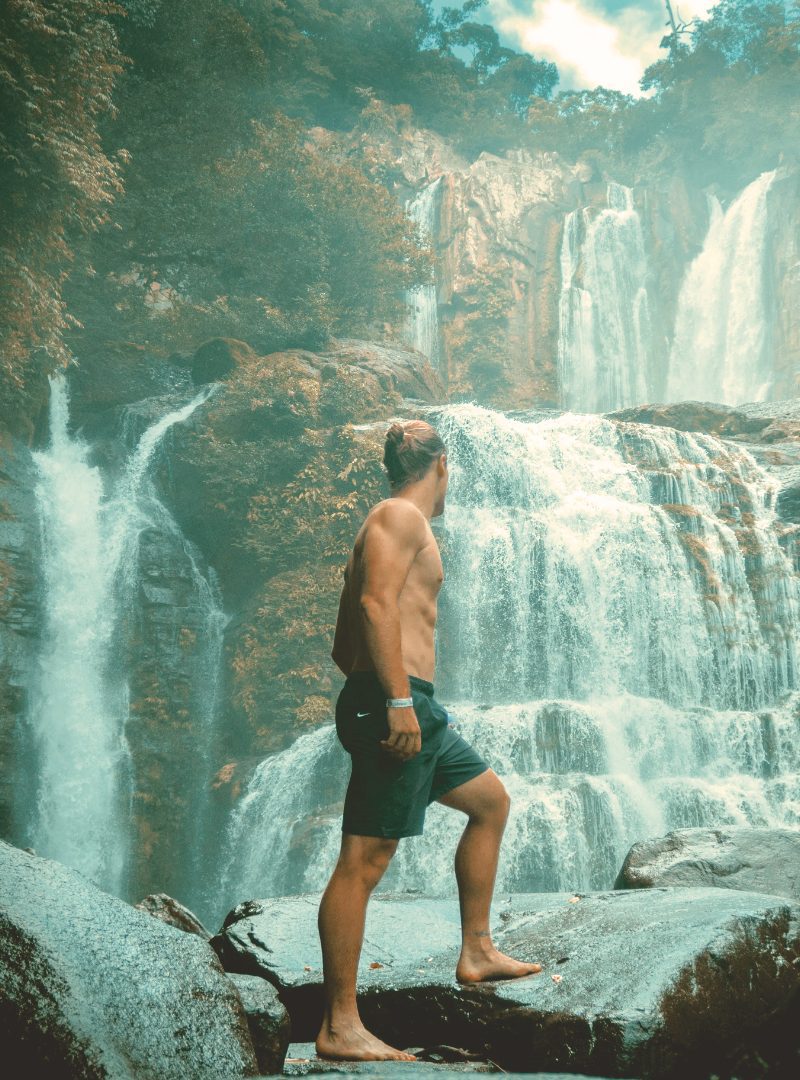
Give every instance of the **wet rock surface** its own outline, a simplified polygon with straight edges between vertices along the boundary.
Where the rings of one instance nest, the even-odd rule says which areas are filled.
[[[380,342],[351,338],[332,339],[327,348],[315,351],[296,348],[288,349],[259,358],[250,346],[234,339],[215,338],[206,342],[198,348],[190,363],[195,383],[226,380],[239,369],[262,361],[267,370],[282,358],[289,358],[311,378],[321,377],[325,381],[328,369],[343,366],[356,368],[373,379],[373,389],[377,392],[398,393],[402,396],[427,401],[440,401],[444,399],[444,390],[438,375],[425,356],[414,349],[399,342]]]
[[[149,895],[134,906],[139,910],[145,911],[165,923],[185,932],[195,934],[208,941],[212,936],[199,919],[187,908],[178,901],[164,893]]]
[[[791,399],[785,402],[757,403],[735,407],[719,403],[690,400],[670,403],[649,403],[604,413],[608,419],[668,426],[684,431],[700,431],[721,436],[768,444],[788,440],[800,440],[800,399]]]
[[[359,975],[359,1003],[363,1021],[390,1044],[405,1047],[446,1043],[472,1050],[506,1070],[584,1072],[599,1076],[686,1077],[718,1075],[758,1057],[775,1063],[774,1076],[795,1059],[797,1044],[800,907],[777,897],[728,890],[674,887],[586,894],[515,894],[495,904],[493,922],[496,946],[521,960],[542,962],[543,972],[520,979],[462,987],[454,978],[459,938],[458,901],[379,893],[370,904]],[[315,922],[319,897],[306,896],[247,902],[232,912],[214,943],[227,969],[261,974],[276,985],[291,1015],[293,1040],[314,1039],[321,1014],[321,962]]]
[[[337,1061],[319,1058],[313,1043],[295,1043],[289,1045],[282,1075],[293,1076],[302,1076],[333,1073],[346,1073],[377,1079],[385,1077],[391,1080],[404,1076],[419,1080],[432,1080],[436,1077],[474,1073],[517,1076],[523,1076],[528,1080],[582,1080],[582,1074],[568,1073],[508,1073],[491,1062],[478,1059],[476,1055],[472,1055],[475,1060],[466,1060],[467,1052],[445,1046],[424,1048],[408,1046],[407,1050],[417,1056],[418,1061],[414,1063],[396,1061],[372,1062]],[[453,1058],[447,1051],[453,1051],[465,1055],[464,1059]]]
[[[6,431],[0,431],[0,762],[0,836],[10,836],[14,830],[15,784],[20,785],[25,766],[19,760],[18,741],[15,737],[25,713],[35,672],[33,656],[39,643],[41,616],[40,609],[41,599],[37,576],[39,529],[34,490],[39,476],[29,446]]]
[[[656,886],[708,886],[772,894],[800,900],[800,830],[765,828],[688,828],[671,832],[662,837],[650,838],[634,845],[626,856],[615,885],[617,889],[645,888]]]
[[[706,433],[729,439],[743,447],[767,473],[777,481],[775,509],[780,522],[778,529],[782,545],[795,564],[800,567],[800,533],[796,527],[800,522],[800,397],[777,401],[746,403],[734,407],[718,403],[695,401],[645,404],[605,413],[606,419],[671,427],[681,431]]]
[[[208,945],[195,935],[185,934],[104,893],[76,873],[54,862],[33,856],[0,842],[0,1027],[6,1052],[13,1050],[21,1075],[45,1075],[54,1080],[113,1077],[117,1080],[229,1080],[257,1074],[258,1070],[241,1001]]]
[[[290,1020],[288,1012],[279,999],[277,989],[261,977],[231,973],[230,978],[239,994],[244,1008],[260,1071],[265,1074],[279,1073],[282,1069],[289,1043],[290,1031]]]

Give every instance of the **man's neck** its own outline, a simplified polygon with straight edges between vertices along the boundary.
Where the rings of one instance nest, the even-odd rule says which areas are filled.
[[[392,497],[403,498],[412,503],[422,512],[428,521],[432,519],[435,502],[435,494],[428,484],[408,484],[403,488],[392,493]]]

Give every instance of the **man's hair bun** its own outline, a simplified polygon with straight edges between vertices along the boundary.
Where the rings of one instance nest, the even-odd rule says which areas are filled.
[[[386,444],[398,447],[402,444],[405,438],[405,430],[402,424],[398,422],[394,422],[387,431],[386,436]]]
[[[384,452],[384,463],[391,487],[397,489],[423,477],[440,454],[446,450],[444,444],[432,425],[420,420],[411,420],[404,423],[396,422],[392,423],[386,432]]]

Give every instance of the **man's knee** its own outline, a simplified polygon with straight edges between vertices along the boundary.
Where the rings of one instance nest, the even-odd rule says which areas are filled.
[[[500,780],[498,782],[493,792],[490,806],[491,812],[504,821],[507,820],[510,810],[511,801],[509,793]]]
[[[488,769],[471,780],[440,797],[439,801],[446,805],[465,812],[473,822],[484,822],[503,826],[508,817],[510,806],[510,798],[504,784],[492,769]]]
[[[344,834],[339,861],[340,865],[346,872],[358,876],[367,887],[374,888],[380,880],[388,866],[397,848],[399,841],[393,838],[371,837]]]

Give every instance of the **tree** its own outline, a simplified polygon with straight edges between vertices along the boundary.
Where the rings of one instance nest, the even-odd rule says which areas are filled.
[[[645,114],[652,123],[641,166],[651,169],[679,161],[694,171],[698,182],[707,184],[721,175],[733,191],[776,162],[780,148],[798,143],[800,126],[800,22],[791,17],[783,3],[748,0],[722,0],[711,11],[709,17],[692,25],[688,43],[647,68],[641,81],[642,89],[655,91],[649,104],[637,104],[632,113],[632,126],[641,129],[640,118]]]

